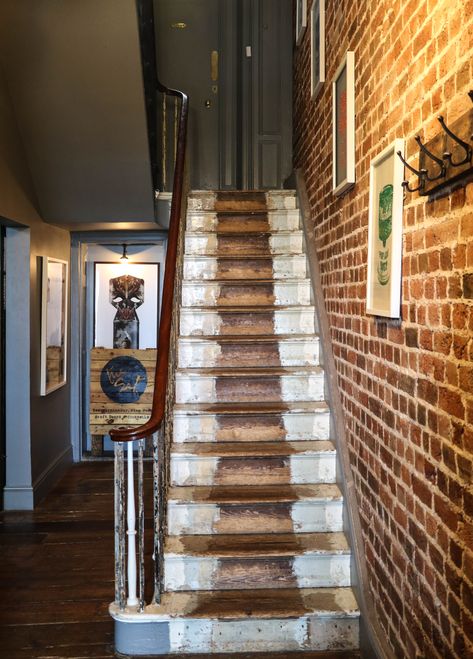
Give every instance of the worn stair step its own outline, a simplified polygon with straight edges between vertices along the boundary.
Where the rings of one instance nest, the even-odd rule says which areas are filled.
[[[326,440],[330,438],[330,411],[328,405],[324,402],[274,404],[262,403],[245,404],[179,405],[174,406],[173,427],[173,442],[240,442]]]
[[[300,227],[300,212],[297,208],[293,210],[249,211],[226,211],[217,213],[212,211],[187,211],[187,230],[191,232],[243,233],[289,231],[297,231]]]
[[[185,238],[185,255],[218,256],[232,255],[248,257],[262,255],[282,255],[301,254],[303,250],[303,235],[301,231],[280,231],[275,233],[261,232],[239,234],[234,232],[222,233],[196,233],[187,232]]]
[[[356,650],[359,646],[359,609],[351,587],[310,589],[286,588],[283,593],[278,589],[202,591],[164,593],[160,604],[149,605],[140,616],[146,624],[146,636],[140,637],[138,647],[149,654],[169,652],[174,654],[198,652],[208,655],[220,652],[262,652],[283,653],[280,658],[287,657],[286,652],[297,651],[303,652],[333,650]],[[112,605],[111,612],[115,619],[126,621],[128,616]]]
[[[222,257],[186,256],[184,260],[184,280],[194,280],[199,281],[203,280],[246,279],[254,280],[261,279],[273,279],[277,280],[292,279],[305,279],[307,275],[306,259],[305,255],[293,255],[291,256],[276,256],[238,257],[228,256]]]
[[[218,368],[206,369],[181,369],[176,372],[176,404],[193,403],[241,402],[264,401],[268,402],[289,401],[322,401],[324,397],[324,371],[319,367],[280,367],[269,369],[252,368],[248,369],[222,369]]]
[[[191,191],[188,197],[188,210],[215,210],[219,211],[232,210],[260,210],[293,209],[297,207],[297,200],[295,190],[271,190],[267,191]]]
[[[273,335],[265,335],[258,337],[231,336],[195,337],[180,337],[178,343],[178,368],[195,368],[219,366],[242,366],[247,367],[256,366],[307,366],[319,364],[319,341],[317,336],[296,336],[284,335],[277,338]]]
[[[179,486],[222,485],[250,485],[273,484],[334,483],[336,479],[336,453],[334,445],[329,441],[304,441],[300,442],[261,442],[251,445],[247,442],[233,443],[175,443],[171,448],[171,484]]]
[[[272,334],[276,336],[288,334],[313,334],[315,330],[315,308],[311,305],[294,305],[278,308],[273,305],[256,307],[220,307],[218,310],[214,308],[181,308],[180,317],[180,336],[243,335],[250,335],[254,336]]]
[[[168,495],[168,535],[175,535],[253,533],[293,533],[338,532],[343,531],[343,496],[337,484],[311,484],[307,485],[221,486],[170,487]]]
[[[172,536],[167,538],[164,550],[164,584],[167,591],[219,590],[275,588],[301,588],[350,587],[350,549],[343,533],[321,533],[317,534],[289,534],[197,536]]]
[[[311,305],[311,287],[309,279],[276,281],[271,280],[234,280],[222,281],[214,280],[209,282],[205,281],[184,281],[182,285],[182,306],[187,308],[202,307],[220,307],[241,305],[250,306],[272,305],[276,306],[305,305]]]

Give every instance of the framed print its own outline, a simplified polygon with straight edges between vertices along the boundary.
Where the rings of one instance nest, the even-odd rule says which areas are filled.
[[[42,260],[41,329],[41,344],[40,395],[44,396],[66,384],[67,342],[67,308],[68,274],[68,262],[45,256]]]
[[[314,0],[311,10],[311,98],[314,99],[317,95],[322,87],[325,80],[325,0]]]
[[[94,347],[130,349],[157,348],[159,285],[159,263],[137,263],[95,262],[94,281]]]
[[[337,70],[332,84],[333,106],[333,191],[335,195],[341,195],[355,184],[355,83],[354,79],[355,59],[353,51],[347,51],[345,59]]]
[[[307,26],[307,0],[296,0],[296,44],[299,45],[301,41]]]
[[[392,318],[400,318],[401,296],[402,223],[403,217],[403,190],[402,183],[404,175],[403,164],[396,155],[397,151],[404,152],[404,139],[396,139],[395,142],[372,160],[370,167],[369,215],[368,234],[367,308],[367,313]]]

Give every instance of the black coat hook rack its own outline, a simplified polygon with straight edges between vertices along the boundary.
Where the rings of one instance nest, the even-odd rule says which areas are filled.
[[[473,179],[473,107],[450,126],[447,125],[443,116],[439,116],[438,120],[442,130],[432,139],[428,142],[424,143],[418,134],[415,139],[419,147],[419,169],[415,168],[407,162],[399,150],[397,154],[406,168],[415,174],[418,180],[417,185],[411,186],[408,180],[404,180],[402,184],[405,190],[409,192],[417,192],[421,195],[448,194],[455,189],[464,185]],[[468,95],[473,103],[473,90],[469,90]]]

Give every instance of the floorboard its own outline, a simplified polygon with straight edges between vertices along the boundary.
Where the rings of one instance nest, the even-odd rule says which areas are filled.
[[[113,623],[108,614],[108,604],[114,597],[113,540],[113,463],[109,461],[75,464],[59,484],[34,512],[12,512],[0,513],[0,657],[7,659],[109,659],[116,656],[113,650]],[[358,653],[310,653],[304,653],[212,655],[212,659],[350,659],[360,657]],[[208,659],[208,655],[186,655],[186,659]],[[170,655],[170,659],[177,659],[177,655]]]

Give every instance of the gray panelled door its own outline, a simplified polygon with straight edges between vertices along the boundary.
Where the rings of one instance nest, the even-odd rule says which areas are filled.
[[[281,188],[292,170],[292,4],[291,0],[156,0],[157,58],[160,78],[164,84],[186,91],[190,95],[189,160],[192,187],[203,189],[240,189]]]

